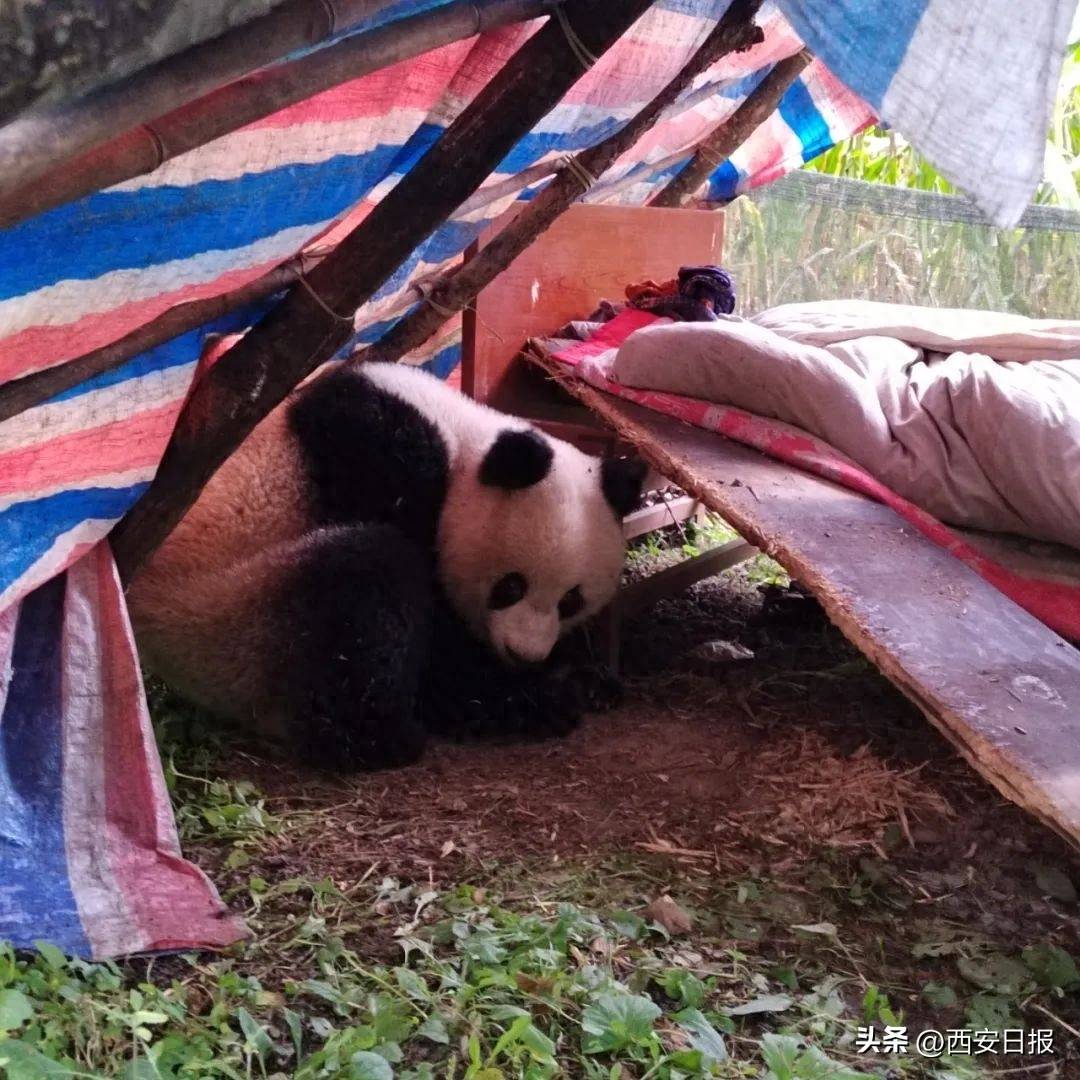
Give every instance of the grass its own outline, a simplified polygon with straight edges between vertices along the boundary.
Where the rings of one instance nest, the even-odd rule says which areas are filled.
[[[882,864],[866,862],[854,872],[825,860],[803,871],[800,884],[747,878],[679,896],[697,919],[691,935],[676,938],[637,905],[616,906],[655,887],[655,868],[630,861],[548,871],[506,866],[501,879],[516,882],[515,895],[502,896],[483,886],[464,884],[439,894],[388,879],[346,892],[329,882],[251,883],[248,914],[258,938],[227,959],[183,958],[166,979],[151,965],[142,972],[66,959],[49,947],[26,959],[0,949],[0,1060],[8,1077],[348,1077],[364,1080],[490,1079],[574,1076],[615,1080],[696,1077],[839,1080],[878,1076],[962,1078],[984,1076],[973,1057],[931,1063],[909,1054],[878,1060],[857,1052],[858,1028],[909,1022],[900,1001],[915,998],[921,1026],[972,1028],[1018,1026],[1026,998],[1060,996],[1078,985],[1077,967],[1063,951],[1044,943],[1007,956],[960,928],[911,919],[907,933],[888,930],[905,898]],[[905,947],[935,975],[922,986],[867,978],[867,967],[899,972],[890,952]],[[379,918],[391,925],[400,952],[396,961],[374,965],[364,955],[363,925]],[[849,939],[853,913],[874,932]],[[808,906],[801,898],[811,883],[820,895]],[[303,906],[277,910],[282,899],[299,897]],[[243,971],[273,968],[269,978]]]
[[[662,564],[670,564],[685,558],[693,558],[737,538],[739,534],[718,515],[709,512],[701,521],[691,520],[648,533],[634,539],[628,547],[627,565],[631,574],[650,572]],[[753,584],[787,586],[791,578],[780,565],[766,555],[758,554],[746,564],[745,572]]]
[[[1035,317],[1072,317],[1080,304],[1080,233],[1058,233],[1040,229],[999,230],[986,226],[887,216],[803,202],[765,189],[761,193],[741,198],[730,206],[726,264],[737,277],[740,309],[750,314],[784,303],[844,297],[926,305],[1011,311]]]
[[[157,687],[154,705],[176,809],[190,847],[215,866],[230,903],[244,911],[253,937],[224,956],[189,956],[121,965],[69,960],[47,945],[28,957],[0,948],[0,1066],[13,1080],[54,1077],[212,1077],[502,1080],[576,1077],[633,1080],[709,1077],[769,1080],[856,1080],[861,1077],[962,1079],[995,1075],[977,1056],[931,1061],[912,1053],[878,1057],[858,1052],[859,1028],[907,1023],[914,1030],[1058,1026],[1045,1018],[1073,1006],[1080,979],[1073,958],[1052,940],[1004,940],[936,915],[894,857],[905,849],[899,828],[887,829],[878,855],[854,857],[828,848],[796,867],[735,873],[691,873],[674,861],[628,853],[564,862],[508,851],[498,861],[474,864],[439,888],[370,871],[351,881],[268,870],[265,856],[295,829],[320,833],[343,827],[332,806],[278,815],[253,785],[218,779],[220,736]],[[668,894],[693,925],[683,934],[650,902]],[[1059,873],[1043,868],[1040,889],[1065,896],[1072,884]],[[709,522],[694,542],[721,542],[723,527]]]
[[[751,314],[783,303],[845,297],[944,307],[988,308],[1038,317],[1073,317],[1080,306],[1080,234],[1039,229],[1013,230],[845,210],[801,202],[767,188],[738,200],[730,206],[725,259],[739,286],[740,310]],[[872,128],[826,151],[805,167],[817,173],[952,195],[957,190],[895,131]],[[1044,179],[1036,193],[1035,202],[1080,210],[1080,43],[1069,48],[1048,137]]]

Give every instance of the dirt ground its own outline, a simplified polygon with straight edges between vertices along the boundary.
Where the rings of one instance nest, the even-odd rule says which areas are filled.
[[[940,980],[962,985],[953,966],[968,946],[994,954],[1046,942],[1080,956],[1075,883],[1080,883],[1080,860],[1065,843],[998,796],[964,763],[930,724],[831,627],[814,601],[782,586],[758,584],[745,566],[663,602],[626,627],[622,653],[625,698],[619,708],[591,716],[566,739],[535,743],[435,744],[420,763],[398,771],[341,779],[298,773],[295,767],[236,750],[219,774],[252,779],[272,809],[299,822],[265,844],[243,868],[229,869],[213,845],[192,852],[229,897],[255,874],[268,880],[327,877],[343,889],[382,877],[438,889],[477,881],[511,899],[565,895],[603,905],[638,906],[666,891],[690,908],[709,943],[778,962],[806,949],[799,926],[837,926],[830,946],[849,977],[889,988],[914,1025],[921,1011],[919,988]],[[1066,993],[1053,1012],[1060,1071],[1034,1075],[1080,1077],[1080,1002]],[[358,947],[372,959],[392,962],[398,950],[391,921],[371,920]],[[1016,1002],[1026,1027],[1052,1026],[1046,1016]],[[1001,991],[990,976],[983,985],[967,966],[969,992]],[[949,1018],[964,1022],[960,1004]]]
[[[920,713],[832,629],[813,600],[752,583],[738,569],[669,599],[627,627],[622,656],[625,700],[615,711],[591,716],[568,738],[539,743],[436,743],[421,762],[406,769],[342,780],[297,774],[295,767],[243,755],[234,771],[255,780],[275,809],[335,808],[335,834],[289,831],[267,857],[271,867],[352,880],[373,870],[406,878],[461,879],[463,863],[479,868],[508,854],[553,862],[636,850],[666,857],[689,874],[782,873],[828,850],[885,857],[931,896],[947,891],[950,915],[989,922],[1061,925],[1061,912],[1041,901],[1029,867],[1039,861],[1080,879],[1080,863],[1066,844],[999,797],[956,754]],[[738,643],[754,654],[738,661],[700,655],[714,641]],[[971,878],[962,890],[950,889],[946,880],[961,872]],[[1016,911],[1000,910],[1002,894],[1016,899]]]

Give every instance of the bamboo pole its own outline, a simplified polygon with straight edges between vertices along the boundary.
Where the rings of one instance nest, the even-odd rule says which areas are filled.
[[[261,277],[229,293],[177,305],[116,341],[66,362],[14,379],[0,386],[0,423],[9,419],[97,376],[113,370],[137,355],[233,311],[284,290],[296,282],[301,272],[311,269],[326,253],[307,252],[280,265]]]
[[[19,183],[18,174],[0,176],[0,229],[30,217],[143,174],[217,138],[323,91],[484,31],[538,17],[550,11],[555,0],[490,0],[482,6],[468,0],[456,0],[442,6],[348,38],[323,50],[241,80],[136,127],[56,168],[52,151],[48,170],[27,183]],[[6,128],[0,131],[0,155],[3,159]]]
[[[197,498],[207,480],[259,422],[309,373],[334,355],[351,337],[354,313],[437,226],[473,193],[519,140],[547,114],[579,78],[586,58],[604,53],[650,5],[649,0],[568,0],[561,13],[530,38],[358,227],[265,318],[220,359],[194,389],[182,412],[152,485],[111,534],[121,578],[128,582]]]
[[[389,7],[392,0],[289,0],[266,14],[207,41],[184,50],[73,101],[27,111],[0,129],[0,174],[8,191],[83,151],[306,46],[310,46]]]
[[[730,52],[744,50],[762,40],[762,31],[753,21],[762,0],[734,0],[727,12],[680,72],[619,131],[571,159],[546,187],[505,228],[459,269],[443,277],[427,294],[427,303],[400,321],[377,342],[356,354],[350,362],[395,361],[425,342],[449,317],[461,310],[586,191],[594,179],[631,147],[691,82],[696,75]]]
[[[784,94],[813,59],[809,50],[803,50],[779,62],[728,118],[700,143],[687,164],[647,205],[656,207],[679,207],[685,204],[745,140],[778,106]]]
[[[542,16],[553,8],[554,0],[456,0],[443,6],[355,35],[312,54],[233,82],[171,111],[147,111],[125,95],[118,122],[108,108],[118,92],[110,88],[105,104],[94,97],[71,107],[62,118],[28,118],[0,130],[0,229],[49,209],[156,169],[164,162],[319,92],[480,32]],[[345,0],[354,19],[360,11],[382,6],[369,0]],[[75,125],[81,111],[88,113],[85,131]],[[35,137],[42,145],[33,149]]]

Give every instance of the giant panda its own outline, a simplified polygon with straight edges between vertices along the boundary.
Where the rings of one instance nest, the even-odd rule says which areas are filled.
[[[645,466],[632,458],[596,459],[518,419],[478,404],[422,370],[399,364],[338,365],[304,384],[263,421],[207,484],[200,497],[129,587],[128,602],[142,661],[184,695],[214,713],[249,724],[310,762],[341,769],[396,767],[419,757],[429,731],[561,733],[575,722],[580,703],[567,682],[544,668],[560,636],[608,604],[618,586],[624,555],[621,518],[639,502]]]

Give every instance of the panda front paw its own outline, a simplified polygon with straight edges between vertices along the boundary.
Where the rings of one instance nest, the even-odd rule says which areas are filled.
[[[540,672],[521,673],[491,668],[467,688],[457,687],[458,693],[431,693],[424,704],[422,714],[428,730],[455,738],[493,738],[514,737],[543,738],[565,735],[579,723],[583,707],[580,689],[571,682]]]
[[[584,705],[578,685],[562,673],[550,672],[526,678],[507,688],[498,709],[498,728],[489,734],[505,734],[538,739],[564,736],[579,725]]]

